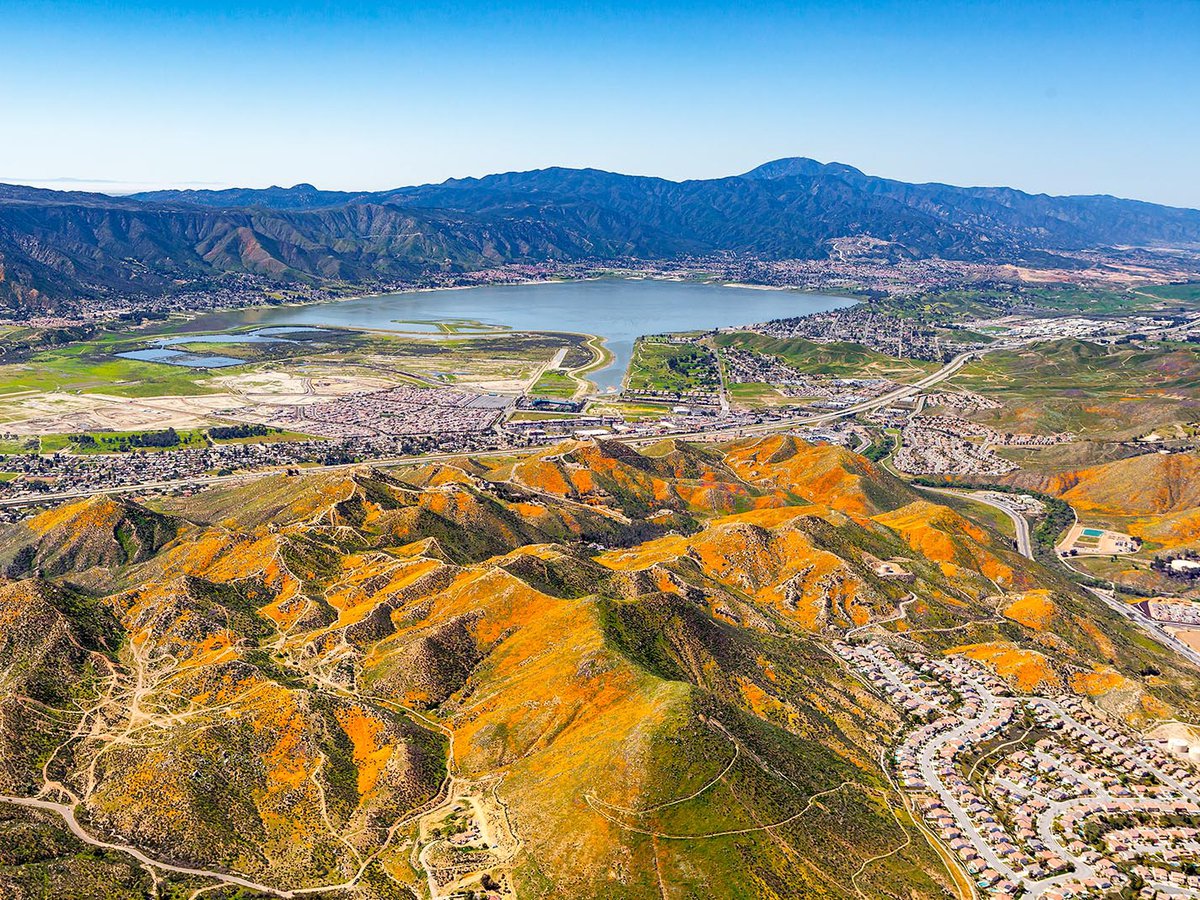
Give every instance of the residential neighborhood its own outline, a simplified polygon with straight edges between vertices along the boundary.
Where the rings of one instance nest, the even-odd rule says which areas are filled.
[[[1062,900],[1109,897],[1120,888],[1136,888],[1142,897],[1200,897],[1200,877],[1195,867],[1200,851],[1200,752],[1192,755],[1185,741],[1158,743],[1139,737],[1074,695],[1045,697],[1017,695],[992,672],[958,654],[941,659],[878,642],[855,643],[853,639],[834,643],[833,651],[882,697],[899,710],[908,725],[890,757],[894,777],[928,825],[986,896],[1000,900]]]

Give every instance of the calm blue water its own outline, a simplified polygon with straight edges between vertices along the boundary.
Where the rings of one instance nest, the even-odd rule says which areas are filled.
[[[244,360],[221,356],[203,356],[186,352],[162,348],[153,348],[116,353],[116,357],[196,368],[220,368],[242,364]]]
[[[255,330],[254,332],[229,334],[187,335],[159,339],[154,342],[161,347],[168,347],[179,344],[218,343],[297,343],[297,341],[283,336],[296,333],[315,334],[325,333],[321,329],[309,327],[270,327]]]
[[[609,367],[590,376],[602,390],[619,388],[636,337],[647,334],[707,329],[746,324],[838,308],[853,303],[846,298],[797,292],[728,287],[696,283],[622,279],[599,280],[525,285],[501,285],[442,291],[408,292],[306,306],[250,311],[239,321],[267,325],[331,326],[379,330],[417,331],[413,324],[462,320],[521,330],[581,332],[603,336],[616,358]]]
[[[316,334],[324,333],[321,329],[309,327],[284,327],[263,328],[247,333],[186,335],[155,339],[157,347],[117,353],[117,357],[195,368],[219,368],[242,364],[246,360],[225,356],[200,354],[170,349],[173,345],[215,343],[272,343],[277,342],[298,343],[282,335],[297,333]]]

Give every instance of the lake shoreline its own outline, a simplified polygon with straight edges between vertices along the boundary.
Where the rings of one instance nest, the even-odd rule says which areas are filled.
[[[191,329],[217,332],[288,325],[389,333],[420,340],[442,341],[499,338],[514,332],[574,334],[602,340],[610,357],[589,367],[587,375],[599,392],[618,390],[630,361],[635,341],[642,335],[713,331],[840,308],[859,302],[854,298],[767,286],[747,287],[721,282],[658,278],[631,278],[617,275],[572,279],[534,279],[527,282],[408,290],[324,302],[258,307],[209,315],[189,321]],[[470,331],[453,331],[454,323],[470,323]],[[435,331],[417,329],[421,325],[443,326]]]

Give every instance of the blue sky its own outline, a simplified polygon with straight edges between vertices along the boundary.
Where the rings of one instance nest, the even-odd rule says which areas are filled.
[[[655,0],[581,4],[317,2],[32,2],[6,0],[0,7],[5,47],[0,59],[0,180],[74,179],[99,189],[173,185],[260,186],[308,181],[327,188],[372,189],[549,165],[586,166],[679,179],[731,175],[773,158],[804,155],[906,180],[1008,185],[1048,193],[1107,193],[1200,208],[1200,2],[1026,2],[672,3]]]

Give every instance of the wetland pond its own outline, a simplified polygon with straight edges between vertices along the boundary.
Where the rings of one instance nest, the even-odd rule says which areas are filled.
[[[601,391],[619,389],[637,336],[742,325],[830,310],[850,305],[855,301],[842,297],[802,292],[647,279],[605,278],[590,280],[405,292],[308,305],[244,310],[203,317],[193,322],[210,330],[251,325],[329,327],[418,333],[431,339],[451,339],[485,335],[497,327],[522,331],[577,332],[602,336],[614,358],[602,369],[587,374]],[[451,333],[442,332],[437,325],[450,326]]]
[[[174,345],[274,343],[280,342],[295,343],[294,339],[284,336],[292,333],[320,334],[323,330],[309,327],[264,327],[248,333],[222,334],[181,335],[155,339],[156,347],[117,353],[116,357],[152,362],[157,362],[192,368],[221,368],[243,364],[245,360],[227,356],[202,354],[173,349]]]

